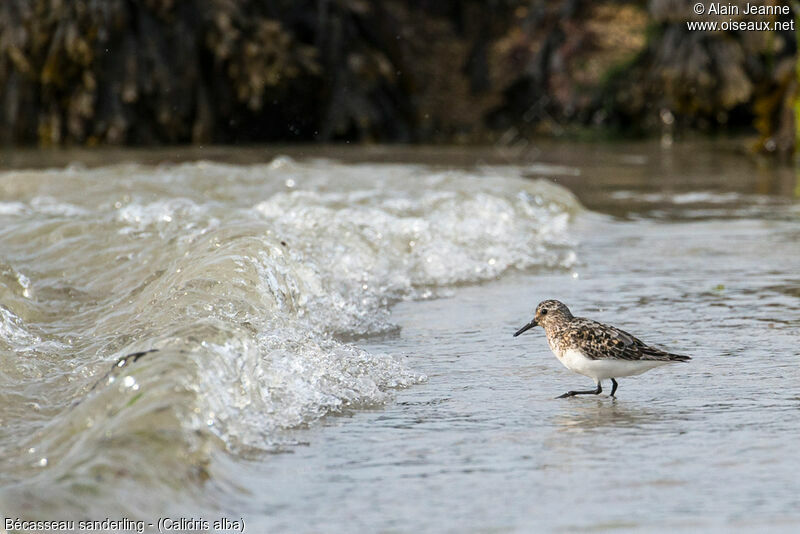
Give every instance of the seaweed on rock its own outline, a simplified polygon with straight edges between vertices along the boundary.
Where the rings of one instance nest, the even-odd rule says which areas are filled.
[[[787,152],[793,145],[795,35],[790,32],[688,31],[686,21],[692,18],[690,5],[676,0],[626,1],[546,0],[273,0],[265,3],[254,0],[4,0],[0,5],[0,142],[20,144],[134,144],[328,140],[450,142],[484,141],[542,133],[558,134],[572,127],[613,127],[624,133],[657,133],[682,128],[709,130],[736,127],[758,129],[764,149]]]

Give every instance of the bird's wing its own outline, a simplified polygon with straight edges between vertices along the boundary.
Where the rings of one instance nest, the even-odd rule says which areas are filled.
[[[647,345],[632,335],[618,328],[591,320],[582,318],[574,318],[570,323],[567,333],[571,345],[578,346],[583,354],[587,357],[595,360],[606,359],[617,359],[634,361],[639,360],[670,360],[670,354]]]

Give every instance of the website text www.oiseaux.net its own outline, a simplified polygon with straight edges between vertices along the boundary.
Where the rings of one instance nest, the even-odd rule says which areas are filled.
[[[774,20],[774,16],[786,16],[792,14],[789,5],[764,5],[747,3],[744,7],[734,4],[728,4],[712,2],[707,3],[699,2],[694,4],[693,11],[697,16],[703,16],[707,19],[724,19],[722,20],[696,20],[686,21],[688,31],[795,31],[795,20]]]

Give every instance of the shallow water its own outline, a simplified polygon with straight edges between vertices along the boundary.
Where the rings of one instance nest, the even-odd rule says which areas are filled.
[[[194,162],[162,153],[121,153],[143,163],[7,172],[0,179],[0,453],[0,509],[6,516],[33,519],[128,517],[151,522],[161,516],[244,517],[251,532],[318,531],[747,530],[765,525],[792,532],[800,523],[800,463],[793,451],[800,436],[800,213],[792,171],[754,161],[714,144],[581,146],[555,144],[534,152],[373,149],[274,156],[255,150],[222,152],[227,163]],[[564,370],[548,350],[540,329],[512,338],[542,298],[560,298],[580,314],[621,326],[650,342],[693,357],[692,362],[621,380],[617,397],[552,399],[566,390],[591,388],[591,381]],[[105,376],[119,357],[150,348],[160,349]],[[166,157],[178,163],[152,166]]]

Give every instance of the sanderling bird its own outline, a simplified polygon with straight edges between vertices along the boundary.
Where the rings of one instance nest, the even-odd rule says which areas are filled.
[[[602,393],[601,380],[610,379],[612,383],[610,396],[614,397],[618,385],[615,379],[619,377],[637,375],[656,367],[669,363],[689,361],[691,357],[669,353],[654,347],[649,346],[630,334],[618,328],[580,317],[574,317],[566,305],[556,300],[545,300],[537,306],[533,319],[514,334],[514,338],[536,326],[543,326],[551,350],[564,366],[574,372],[592,378],[597,386],[595,390],[579,391],[570,391],[556,398],[562,398],[585,394],[598,394]]]

